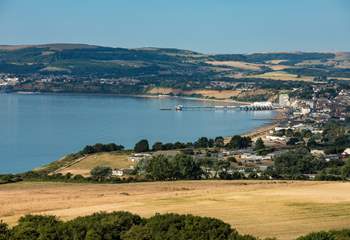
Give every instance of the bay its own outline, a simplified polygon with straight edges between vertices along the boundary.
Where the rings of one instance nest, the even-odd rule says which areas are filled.
[[[179,104],[186,106],[197,106],[220,105],[222,103],[175,98],[146,98],[97,95],[51,94],[0,94],[0,173],[15,173],[29,170],[58,159],[66,154],[78,151],[88,144],[115,142],[131,149],[139,139],[148,139],[151,145],[156,141],[169,142],[181,141],[185,142],[193,141],[202,136],[208,137],[227,136],[244,133],[269,122],[274,115],[273,111],[249,112],[237,110],[226,111],[222,110],[160,111],[161,108],[172,108]]]

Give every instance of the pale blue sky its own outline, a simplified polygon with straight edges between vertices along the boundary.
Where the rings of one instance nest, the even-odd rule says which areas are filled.
[[[179,48],[194,50],[206,53],[240,53],[278,51],[350,51],[350,0],[0,0],[0,44],[29,44],[62,42],[95,44],[99,45],[119,47],[143,47],[147,46]]]

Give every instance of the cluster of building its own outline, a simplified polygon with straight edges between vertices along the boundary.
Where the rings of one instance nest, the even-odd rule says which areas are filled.
[[[350,117],[350,112],[348,111],[350,104],[350,90],[343,89],[338,92],[335,92],[334,96],[330,95],[327,91],[335,91],[336,86],[333,85],[319,86],[318,85],[313,87],[313,94],[312,99],[307,99],[309,100],[294,98],[289,98],[288,94],[279,94],[279,104],[281,107],[288,108],[291,118],[295,120],[312,120],[316,122],[325,122],[331,118],[339,119],[340,120],[344,120],[348,117]]]
[[[19,78],[17,77],[6,74],[0,74],[0,87],[3,86],[11,86],[15,85],[19,82]]]

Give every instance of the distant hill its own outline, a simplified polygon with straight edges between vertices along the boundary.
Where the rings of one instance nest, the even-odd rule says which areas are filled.
[[[13,74],[27,79],[27,83],[44,77],[49,77],[57,81],[64,76],[65,80],[59,87],[60,90],[68,82],[76,82],[75,86],[69,86],[74,91],[84,91],[84,87],[81,83],[94,82],[88,86],[93,87],[102,79],[113,81],[114,87],[118,87],[117,92],[127,92],[131,89],[137,89],[137,93],[149,86],[157,86],[187,89],[206,88],[213,82],[218,81],[241,83],[252,81],[259,85],[263,79],[265,84],[269,81],[311,81],[315,79],[333,78],[339,80],[350,80],[350,53],[316,53],[294,52],[239,54],[204,54],[188,50],[157,48],[140,48],[134,49],[118,48],[79,44],[56,43],[58,44],[28,45],[0,45],[0,74]],[[34,90],[46,89],[42,82],[39,89],[37,83]],[[50,91],[58,88],[50,84]],[[33,90],[33,86],[27,85],[28,89]]]

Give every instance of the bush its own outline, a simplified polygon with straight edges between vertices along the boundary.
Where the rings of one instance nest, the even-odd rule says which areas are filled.
[[[167,214],[161,215],[159,214],[147,220],[145,225],[131,228],[128,232],[123,235],[123,240],[155,239],[179,240],[184,240],[188,239],[195,240],[211,239],[220,240],[227,240],[231,236],[238,236],[238,233],[227,224],[219,220],[211,218],[202,217],[198,217],[190,215]]]
[[[312,233],[305,236],[303,236],[296,239],[298,240],[334,240],[336,239],[333,234],[332,234],[328,232],[321,231],[321,232]]]

